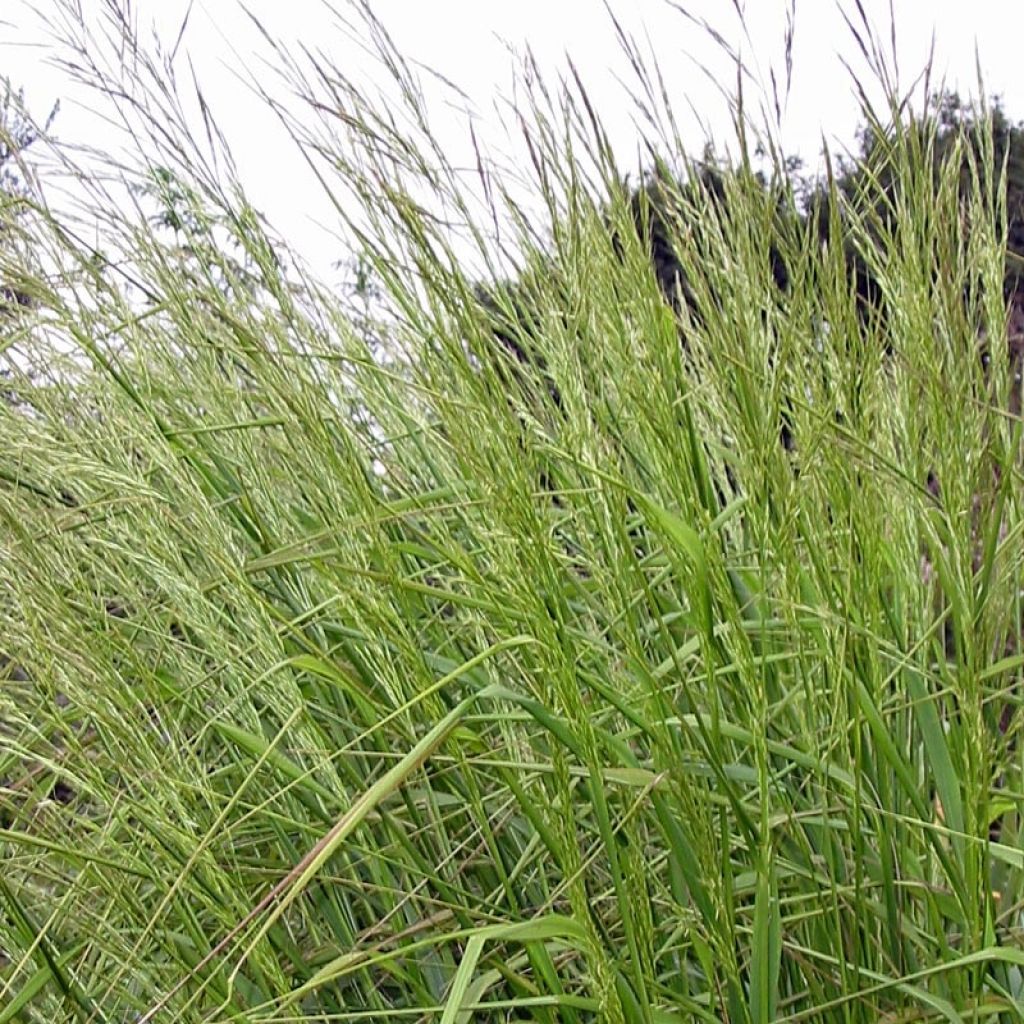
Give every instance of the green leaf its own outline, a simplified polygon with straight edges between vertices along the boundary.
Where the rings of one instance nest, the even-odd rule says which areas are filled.
[[[458,1024],[464,1005],[471,1001],[468,997],[471,990],[471,983],[480,957],[487,942],[545,942],[555,939],[572,939],[580,951],[585,951],[588,944],[586,932],[576,920],[558,914],[551,914],[536,920],[488,926],[478,929],[470,935],[463,957],[450,988],[440,1024]],[[482,992],[473,990],[474,999],[478,999]]]
[[[669,540],[673,548],[690,566],[696,591],[696,605],[703,630],[709,637],[713,629],[712,598],[707,561],[703,544],[697,532],[678,515],[662,507],[644,495],[636,493],[635,498],[647,516]]]
[[[18,991],[7,1005],[0,1009],[0,1024],[8,1024],[21,1018],[22,1013],[27,1010],[32,1001],[55,976],[54,969],[48,964],[43,964]],[[56,961],[56,970],[61,970],[85,949],[86,944],[82,943],[61,955]]]

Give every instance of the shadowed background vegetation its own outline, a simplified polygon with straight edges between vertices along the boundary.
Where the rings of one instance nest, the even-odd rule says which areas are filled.
[[[997,107],[962,106],[952,97],[866,109],[862,151],[809,182],[748,124],[731,160],[690,160],[671,132],[649,141],[662,158],[637,189],[614,161],[582,85],[527,89],[521,112],[543,224],[526,217],[497,165],[480,162],[486,211],[433,143],[411,69],[365,9],[365,29],[408,104],[401,121],[337,69],[267,44],[310,117],[302,122],[267,95],[337,202],[377,298],[362,308],[311,279],[187,130],[167,67],[132,41],[129,91],[89,60],[95,38],[67,56],[133,126],[136,164],[117,166],[136,204],[112,207],[102,176],[83,182],[104,231],[101,251],[26,187],[2,268],[20,300],[1,327],[9,397],[0,407],[0,859],[0,1021],[513,1021],[575,1022],[1019,1020],[1022,999],[1019,704],[1021,601],[1018,259],[1022,235],[1020,130]],[[633,67],[655,96],[656,68]]]

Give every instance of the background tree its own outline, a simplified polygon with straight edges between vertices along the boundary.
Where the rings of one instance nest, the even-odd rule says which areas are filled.
[[[1024,357],[1024,124],[1011,121],[998,98],[983,116],[951,92],[935,95],[926,115],[915,119],[905,113],[902,128],[875,122],[861,126],[857,151],[838,158],[825,176],[804,176],[795,162],[786,162],[781,179],[773,181],[742,166],[729,167],[709,148],[682,179],[660,164],[629,191],[628,202],[634,227],[648,250],[653,275],[666,302],[681,319],[680,336],[685,346],[686,331],[707,312],[701,306],[719,301],[714,294],[697,295],[675,240],[710,223],[695,211],[711,209],[715,219],[730,217],[730,199],[724,184],[727,179],[746,181],[746,187],[762,190],[774,214],[762,251],[780,295],[787,290],[790,273],[785,254],[802,231],[816,230],[823,245],[836,243],[841,247],[861,328],[877,332],[887,353],[893,352],[886,328],[887,310],[874,259],[881,242],[879,233],[892,233],[899,208],[897,191],[903,186],[897,151],[898,143],[929,150],[929,165],[936,180],[949,160],[960,160],[961,194],[966,195],[986,138],[991,138],[996,169],[1005,167],[1002,197],[1008,224],[1003,296],[1009,306],[1007,339],[1011,366],[1016,377],[1010,398],[1010,411],[1020,413],[1020,372]],[[529,376],[538,374],[548,382],[544,389],[557,406],[559,395],[536,340],[543,327],[530,294],[544,270],[538,267],[517,279],[480,284],[476,293],[498,345],[496,382],[501,388],[530,389]],[[870,236],[850,230],[853,220],[874,226]],[[780,432],[786,448],[793,444],[790,427],[784,422]],[[993,195],[999,184],[998,171],[988,186]]]
[[[25,105],[23,89],[14,90],[9,80],[4,79],[0,101],[0,251],[9,252],[18,249],[18,221],[24,214],[31,187],[31,173],[24,159],[25,153],[51,125],[59,109],[59,104],[54,105],[41,127],[29,115]],[[0,277],[0,301],[4,310],[12,305],[24,307],[31,304],[32,298],[25,290],[11,261],[4,260]]]
[[[28,210],[28,200],[31,190],[31,173],[24,159],[26,152],[51,125],[58,111],[59,104],[55,104],[41,127],[28,115],[22,89],[15,90],[8,79],[4,79],[0,99],[0,324],[32,305],[35,299],[31,283],[24,271],[25,261],[31,254],[26,251],[22,222]],[[8,403],[17,403],[16,395],[6,385],[13,373],[8,367],[0,365],[0,399]],[[0,357],[8,347],[7,331],[0,328]]]

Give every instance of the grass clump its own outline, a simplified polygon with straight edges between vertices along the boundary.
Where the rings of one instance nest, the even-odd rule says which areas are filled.
[[[319,120],[312,128],[267,97],[317,171],[381,287],[380,316],[369,320],[294,266],[240,191],[188,138],[167,70],[133,48],[131,91],[82,58],[78,72],[120,106],[137,148],[119,174],[151,196],[110,216],[101,176],[87,180],[96,214],[107,213],[102,255],[41,202],[21,222],[37,262],[22,268],[37,302],[4,325],[11,394],[0,410],[0,623],[6,676],[0,697],[0,1021],[535,1020],[553,1022],[1016,1020],[1020,1004],[1020,757],[1016,750],[1020,614],[1019,420],[997,394],[1007,359],[998,345],[984,368],[977,339],[1004,337],[1005,221],[992,146],[964,147],[932,173],[933,120],[896,118],[857,196],[825,191],[833,243],[802,215],[786,168],[722,170],[719,194],[665,182],[660,228],[687,277],[670,296],[652,268],[646,228],[581,86],[530,91],[521,112],[543,226],[525,215],[518,184],[482,162],[487,210],[432,141],[412,73],[371,18],[369,32],[407,102],[404,122],[314,55],[301,62],[275,47],[279,67]],[[851,246],[872,269],[886,314],[865,315],[844,253]],[[686,162],[670,129],[655,143],[667,161]]]

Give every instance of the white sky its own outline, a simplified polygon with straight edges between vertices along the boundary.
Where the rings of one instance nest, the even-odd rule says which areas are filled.
[[[377,0],[372,5],[405,54],[441,71],[473,97],[483,136],[494,122],[493,103],[498,96],[510,97],[515,61],[507,46],[520,50],[529,42],[543,70],[564,71],[566,51],[579,69],[625,168],[636,169],[637,137],[626,90],[612,72],[627,80],[630,73],[601,0]],[[233,72],[241,66],[253,69],[252,51],[267,52],[236,0],[196,0],[179,52],[190,57],[218,122],[227,135],[249,196],[283,235],[321,272],[345,255],[331,235],[333,216],[279,132]],[[987,91],[1002,95],[1009,116],[1024,119],[1024,76],[1020,72],[1018,4],[1010,0],[975,0],[972,4],[894,0],[900,79],[907,86],[924,65],[935,31],[935,80],[943,76],[965,94],[975,92],[975,44],[979,50]],[[814,163],[823,134],[831,144],[849,145],[859,118],[851,81],[837,54],[842,53],[862,75],[866,69],[834,0],[797,0],[793,54],[794,79],[783,122],[784,148]],[[720,142],[731,137],[723,102],[697,64],[705,61],[729,87],[736,77],[705,35],[665,0],[607,0],[622,26],[656,54],[679,116],[691,105],[708,121]],[[56,12],[62,0],[0,0],[0,72],[25,89],[31,109],[41,115],[57,97],[63,105],[54,130],[61,139],[108,144],[103,130],[80,104],[92,102],[47,63],[46,31],[39,17]],[[338,28],[324,0],[248,0],[248,7],[277,39],[321,49],[348,76],[379,78],[371,63]],[[750,39],[741,33],[732,0],[681,0],[691,13],[706,19],[767,76],[770,66],[782,75],[787,0],[735,0],[745,8]],[[145,40],[154,25],[168,48],[172,45],[189,0],[132,0],[131,6]],[[446,110],[425,79],[438,116],[436,131],[456,165],[473,163],[465,117]],[[889,0],[861,0],[889,43]],[[109,0],[77,0],[88,16],[98,17]],[[698,148],[703,134],[691,123],[690,143]],[[855,17],[853,2],[842,5]]]

